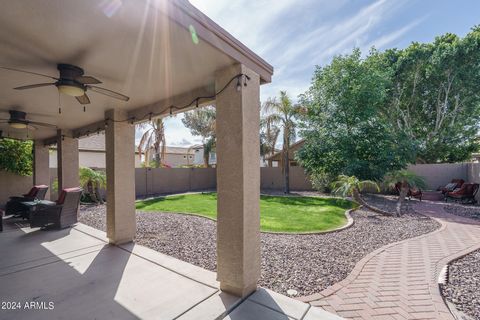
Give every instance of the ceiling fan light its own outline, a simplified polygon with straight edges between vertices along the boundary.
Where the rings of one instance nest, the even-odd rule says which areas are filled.
[[[23,129],[27,128],[27,124],[22,122],[18,122],[12,121],[10,123],[9,121],[9,126],[15,129]]]
[[[67,95],[75,97],[82,96],[86,93],[85,92],[84,89],[78,86],[70,85],[58,85],[57,87],[60,92]]]

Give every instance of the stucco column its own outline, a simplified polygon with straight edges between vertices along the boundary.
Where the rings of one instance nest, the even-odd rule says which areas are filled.
[[[222,93],[216,98],[217,166],[218,213],[217,226],[217,277],[220,282],[222,290],[243,297],[256,290],[260,272],[260,212],[259,208],[260,186],[259,120],[260,114],[259,85],[259,76],[242,65],[236,65],[220,71],[216,75],[216,91],[220,90],[231,78],[240,73],[248,74],[250,78],[247,82],[247,86],[242,85],[238,89],[236,80]]]
[[[107,125],[105,129],[107,190],[107,236],[111,243],[118,244],[129,242],[134,239],[136,229],[135,210],[135,169],[134,136],[135,138],[134,126],[126,122],[117,122],[127,119],[127,115],[124,111],[118,110],[110,110],[105,113],[105,117]]]
[[[44,145],[43,141],[35,140],[33,147],[33,185],[45,185],[49,186],[50,184],[49,154],[49,146]],[[50,189],[48,189],[44,199],[50,199]]]
[[[61,130],[57,130],[57,154],[58,186],[59,195],[61,190],[66,188],[79,187],[79,159],[78,140],[72,137],[71,132]]]

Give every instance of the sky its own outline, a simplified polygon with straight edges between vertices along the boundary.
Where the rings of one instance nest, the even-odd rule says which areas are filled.
[[[357,46],[365,54],[373,46],[380,50],[396,47],[404,48],[414,41],[421,42],[432,42],[436,36],[449,32],[464,36],[475,25],[480,23],[480,0],[190,0],[191,3],[274,67],[273,83],[261,86],[261,101],[274,96],[281,90],[285,90],[295,101],[298,95],[308,90],[315,67],[328,64],[334,56],[351,52]],[[201,138],[192,136],[187,128],[183,126],[180,115],[165,120],[167,145],[184,146],[201,143]]]

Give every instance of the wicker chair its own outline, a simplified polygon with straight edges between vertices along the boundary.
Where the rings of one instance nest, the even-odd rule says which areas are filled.
[[[78,211],[82,189],[80,188],[70,188],[62,190],[62,191],[57,201],[53,204],[39,204],[30,214],[30,225],[32,228],[37,227],[44,227],[51,226],[57,228],[66,228],[78,222]]]
[[[451,192],[447,192],[445,195],[445,200],[447,203],[449,199],[459,202],[466,203],[470,203],[474,204],[477,202],[475,198],[479,188],[479,184],[477,183],[464,183],[460,189]]]
[[[29,192],[19,197],[10,197],[6,205],[5,210],[5,215],[19,215],[24,218],[28,218],[28,208],[21,202],[25,202],[37,200],[44,200],[46,193],[49,187],[45,185],[37,185],[33,186]]]
[[[462,187],[462,185],[466,182],[462,179],[452,179],[450,183],[442,187],[438,187],[437,191],[441,191],[444,196],[447,192],[451,192],[454,191],[454,190]]]

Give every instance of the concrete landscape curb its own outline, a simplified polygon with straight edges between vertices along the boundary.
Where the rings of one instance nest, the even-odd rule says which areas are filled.
[[[346,210],[344,213],[347,219],[347,224],[334,229],[322,231],[300,232],[286,232],[264,231],[259,232],[267,234],[284,235],[307,235],[324,234],[336,232],[344,230],[353,226],[354,224],[354,220],[351,215],[351,213],[362,208],[362,206]],[[176,214],[193,216],[207,219],[216,222],[218,221],[216,219],[193,213],[185,212],[176,212],[154,211],[144,211],[140,209],[137,209],[138,212],[142,212],[147,213],[155,212],[172,214]],[[152,199],[178,195],[174,194],[172,195],[168,195],[139,200],[135,201],[154,200]],[[183,193],[179,195],[190,194],[195,194],[206,193],[204,192],[192,192],[188,193]],[[285,197],[302,197],[300,196],[284,196]],[[271,196],[273,195],[263,194],[262,195]],[[342,197],[337,199],[343,199]],[[277,196],[276,194],[272,196]]]

